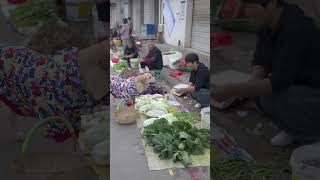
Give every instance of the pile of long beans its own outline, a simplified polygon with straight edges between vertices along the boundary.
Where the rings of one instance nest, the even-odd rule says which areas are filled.
[[[247,161],[231,159],[220,159],[210,163],[211,169],[211,179],[216,180],[274,180],[276,179],[275,172],[270,168],[265,165],[260,164],[254,161]]]
[[[30,27],[38,25],[41,22],[56,22],[58,19],[56,12],[55,1],[53,0],[30,0],[25,3],[16,7],[9,12],[12,23],[18,27]]]

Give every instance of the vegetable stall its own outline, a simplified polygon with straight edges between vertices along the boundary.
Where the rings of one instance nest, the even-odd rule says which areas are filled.
[[[148,170],[170,170],[173,168],[191,169],[194,167],[208,167],[210,163],[210,130],[201,123],[203,119],[200,112],[189,112],[168,90],[157,83],[151,85],[138,96],[134,98],[134,105],[130,106],[126,106],[120,99],[114,99],[115,104],[111,105],[116,107],[114,121],[121,125],[125,124],[136,123],[140,133],[139,138],[143,145],[144,155],[147,161]],[[137,76],[137,69],[129,69],[126,61],[122,59],[122,51],[118,49],[110,50],[111,55],[110,60],[111,74],[125,78]],[[133,121],[122,122],[125,115],[129,118],[133,118]]]

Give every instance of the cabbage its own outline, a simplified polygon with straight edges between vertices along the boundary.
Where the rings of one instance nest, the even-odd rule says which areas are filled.
[[[108,164],[110,157],[109,142],[106,138],[105,140],[94,146],[92,151],[91,154],[94,161],[97,165],[99,165],[103,166],[108,165]]]
[[[170,125],[173,121],[177,121],[178,119],[171,113],[167,114],[166,114],[159,117],[159,119],[163,119],[162,118],[166,119],[169,123]]]
[[[148,110],[154,107],[154,105],[150,104],[142,106],[139,108],[139,112],[142,113],[143,113]]]

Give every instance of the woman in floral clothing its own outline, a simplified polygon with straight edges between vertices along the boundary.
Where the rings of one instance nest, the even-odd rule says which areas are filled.
[[[62,116],[67,118],[73,126],[77,133],[80,127],[80,110],[94,107],[101,103],[106,104],[107,88],[100,88],[98,94],[90,90],[98,88],[90,82],[90,78],[102,81],[106,81],[106,79],[101,79],[101,73],[107,78],[107,68],[102,70],[101,67],[106,67],[107,58],[106,47],[106,41],[78,53],[73,49],[65,49],[52,56],[43,55],[24,47],[0,47],[0,100],[6,104],[16,113],[23,116],[29,116],[41,119],[51,116]],[[70,134],[64,125],[52,121],[48,126],[47,131],[47,135],[53,138],[57,141],[63,141],[69,138]],[[101,66],[101,62],[95,64],[90,58],[90,54],[100,61],[105,60],[105,66]],[[89,77],[88,73],[84,71],[95,70],[99,69],[100,74],[95,73]],[[81,68],[81,65],[86,66],[90,60],[93,68],[89,69]],[[102,90],[105,94],[101,95]]]

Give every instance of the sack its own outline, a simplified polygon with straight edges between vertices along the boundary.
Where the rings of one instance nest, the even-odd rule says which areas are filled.
[[[91,149],[97,144],[101,142],[107,138],[108,138],[109,134],[109,129],[107,125],[107,123],[99,123],[101,124],[97,124],[97,125],[90,128],[85,132],[83,137],[83,141],[88,148]]]

